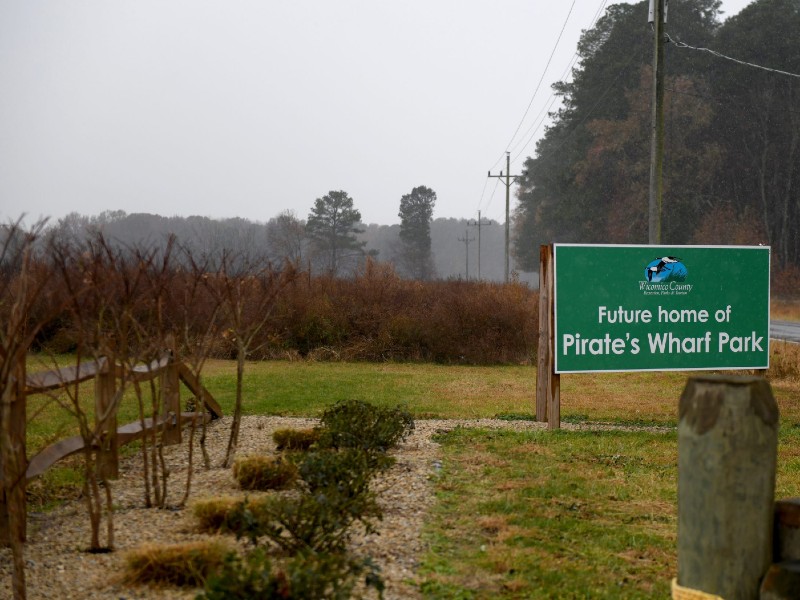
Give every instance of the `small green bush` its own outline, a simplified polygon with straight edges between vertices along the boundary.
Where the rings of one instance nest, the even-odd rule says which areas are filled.
[[[288,554],[303,552],[342,552],[350,538],[350,528],[355,521],[360,521],[368,532],[374,531],[374,521],[382,516],[374,493],[369,488],[371,473],[368,455],[354,448],[340,451],[328,450],[315,451],[304,455],[298,465],[298,470],[303,481],[302,492],[296,497],[277,496],[266,499],[260,509],[267,515],[257,533],[266,537]]]
[[[254,455],[237,460],[234,464],[233,474],[242,489],[249,490],[276,490],[285,489],[291,486],[297,477],[297,468],[292,462],[285,460],[281,457],[271,457]]]
[[[299,556],[288,562],[282,571],[285,581],[288,581],[289,598],[296,599],[347,600],[353,597],[353,591],[358,577],[364,574],[364,584],[367,589],[372,588],[377,591],[379,598],[383,598],[384,583],[379,574],[379,569],[369,559],[359,560],[339,554],[310,554]]]
[[[319,446],[331,448],[353,448],[362,450],[373,456],[385,453],[399,444],[414,428],[413,417],[405,407],[378,407],[356,399],[338,402],[324,412],[321,418]]]
[[[334,488],[347,497],[354,497],[368,493],[371,476],[369,459],[365,452],[358,449],[346,448],[341,450],[323,449],[303,455],[297,465],[299,476],[311,494],[330,488]]]
[[[314,428],[312,429],[304,429],[300,430],[292,429],[284,429],[276,430],[273,434],[273,440],[278,451],[289,450],[306,451],[319,440],[320,434],[318,429]]]
[[[220,572],[208,579],[204,593],[198,596],[198,600],[249,600],[255,598],[282,598],[288,600],[346,600],[351,598],[358,577],[363,574],[366,587],[375,589],[381,598],[385,585],[372,561],[351,559],[341,555],[304,554],[289,560],[281,567],[274,566],[263,550],[259,548],[249,553],[244,559],[233,553],[228,555]]]
[[[197,596],[197,600],[248,600],[256,598],[289,598],[286,582],[273,574],[270,560],[261,548],[256,548],[243,558],[234,552],[229,553],[225,558],[222,568],[206,581],[204,592]]]

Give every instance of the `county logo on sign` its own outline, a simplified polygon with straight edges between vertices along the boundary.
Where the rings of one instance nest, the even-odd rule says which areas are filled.
[[[691,292],[693,285],[685,282],[688,275],[688,269],[679,257],[671,256],[664,256],[655,259],[648,263],[644,269],[645,279],[639,282],[639,289],[646,295],[686,295]]]
[[[648,281],[652,283],[676,281],[684,282],[688,273],[686,266],[682,263],[680,258],[668,256],[655,259],[645,267],[645,276]]]

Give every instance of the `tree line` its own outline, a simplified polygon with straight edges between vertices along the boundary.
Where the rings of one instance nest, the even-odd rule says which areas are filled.
[[[286,259],[316,274],[332,274],[338,277],[351,277],[364,268],[367,260],[391,265],[401,278],[418,280],[457,279],[503,281],[504,227],[496,221],[484,219],[479,232],[475,220],[448,218],[432,218],[434,191],[422,185],[400,199],[407,225],[364,224],[353,200],[344,192],[333,192],[318,200],[307,220],[300,218],[292,211],[285,211],[263,224],[243,218],[215,219],[199,216],[165,216],[143,213],[128,214],[123,211],[107,211],[93,216],[71,213],[50,223],[42,237],[63,240],[82,240],[101,232],[109,244],[129,247],[144,245],[162,248],[171,235],[194,255],[218,256],[224,250],[236,255],[259,254],[277,264]],[[523,272],[519,278],[529,282],[536,278]],[[467,246],[462,240],[466,237],[471,241]]]
[[[729,19],[720,21],[720,2],[713,0],[687,0],[670,7],[667,25],[665,101],[665,150],[662,237],[665,244],[771,244],[774,271],[794,272],[800,269],[800,86],[799,78],[721,58],[720,54],[737,60],[796,74],[800,73],[800,47],[795,40],[800,21],[800,0],[757,0]],[[647,23],[648,3],[611,5],[594,27],[584,32],[577,49],[579,60],[570,80],[552,86],[563,103],[519,178],[518,206],[515,212],[515,255],[523,269],[536,269],[539,244],[552,242],[619,243],[647,243],[650,145],[652,33]],[[719,55],[681,45],[712,49]]]

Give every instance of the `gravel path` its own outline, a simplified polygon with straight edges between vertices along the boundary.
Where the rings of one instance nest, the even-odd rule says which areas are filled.
[[[72,501],[49,513],[29,515],[29,541],[26,547],[28,599],[187,599],[195,597],[197,590],[156,589],[145,587],[124,587],[119,581],[124,553],[146,542],[169,543],[205,539],[209,536],[195,532],[188,510],[159,510],[143,508],[141,460],[138,456],[122,460],[119,480],[113,483],[116,553],[94,555],[84,552],[91,538],[84,504]],[[390,600],[420,598],[413,584],[418,561],[425,549],[421,537],[423,519],[434,501],[432,480],[441,466],[439,446],[432,438],[436,434],[459,426],[530,430],[544,428],[545,424],[526,421],[481,420],[417,420],[413,434],[394,453],[397,463],[374,483],[385,515],[374,535],[354,537],[353,548],[356,555],[370,555],[380,567],[387,585],[386,598]],[[301,428],[313,426],[317,421],[310,419],[263,416],[252,416],[243,418],[238,455],[273,452],[272,431],[282,428]],[[191,499],[241,493],[229,469],[195,467]],[[165,457],[171,471],[169,501],[176,504],[182,495],[186,476],[187,444],[166,448]],[[221,463],[231,419],[224,418],[209,425],[207,445],[214,465]],[[9,549],[0,549],[0,598],[10,598],[11,561]],[[564,424],[564,429],[606,429],[610,426]]]

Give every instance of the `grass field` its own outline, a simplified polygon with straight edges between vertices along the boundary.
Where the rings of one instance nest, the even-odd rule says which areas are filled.
[[[244,406],[247,414],[271,414],[293,416],[315,416],[340,399],[360,399],[383,405],[406,403],[416,418],[486,418],[502,416],[530,417],[534,414],[535,368],[530,366],[471,367],[421,364],[311,362],[251,362],[246,365],[244,385]],[[656,373],[624,373],[562,376],[561,381],[561,410],[563,421],[605,421],[623,424],[676,424],[678,399],[690,373],[660,372]],[[800,352],[795,345],[773,344],[772,368],[778,377],[771,381],[784,421],[800,422]],[[39,395],[30,397],[29,412],[28,451],[34,452],[57,439],[77,432],[72,417],[49,397]],[[204,383],[228,414],[235,398],[235,364],[231,361],[210,360],[204,371]],[[119,423],[137,420],[137,402],[131,390],[120,408]],[[91,413],[92,382],[81,384],[79,393],[86,410]],[[29,362],[29,371],[33,372],[51,366],[35,355]],[[149,384],[143,384],[146,406],[151,402]],[[58,364],[68,364],[69,357],[59,357]]]
[[[669,581],[676,573],[677,404],[689,373],[668,372],[562,376],[562,419],[566,422],[607,422],[622,425],[664,425],[668,431],[540,432],[528,433],[459,429],[441,437],[444,468],[435,482],[437,501],[424,532],[431,548],[422,563],[423,591],[425,598],[637,598],[668,597]],[[474,367],[415,364],[262,362],[246,364],[244,397],[247,414],[316,415],[339,399],[362,399],[381,405],[406,404],[416,418],[531,418],[534,410],[535,370],[532,366]],[[778,497],[800,496],[800,357],[795,347],[773,344],[772,385],[781,413],[777,491]],[[69,414],[41,396],[30,402],[29,453],[73,431]],[[209,361],[203,380],[227,413],[234,401],[235,365],[229,361]],[[68,488],[80,477],[75,471],[54,469],[49,486]],[[120,424],[136,419],[136,401],[131,393],[121,409]],[[82,400],[89,405],[94,388],[90,383],[80,389]],[[37,370],[37,357],[31,357],[30,370]]]

